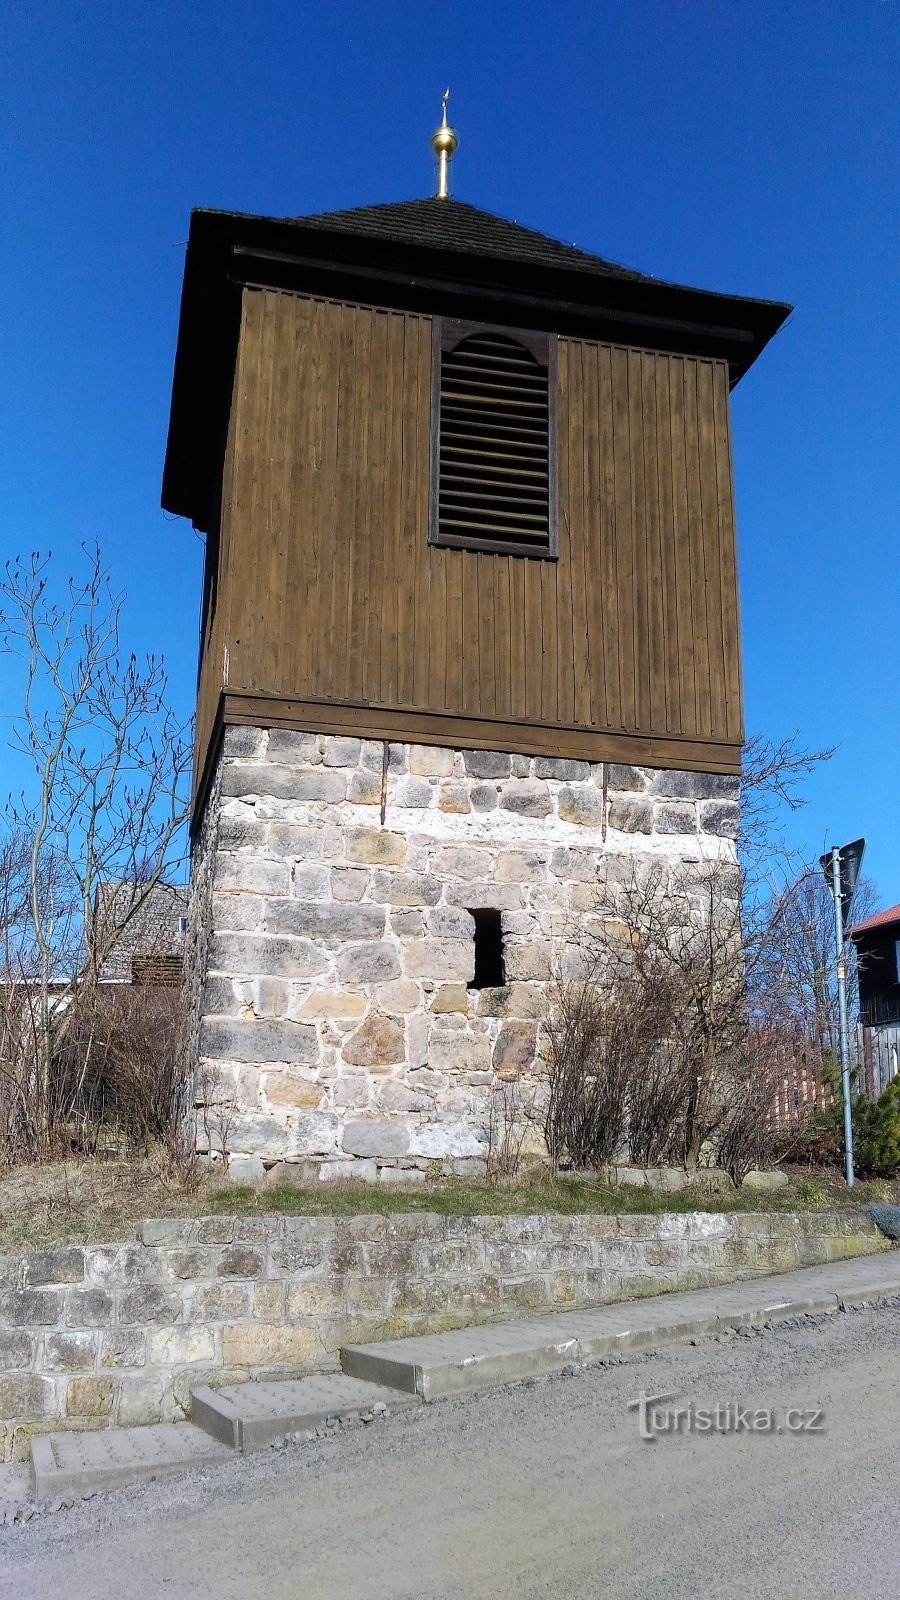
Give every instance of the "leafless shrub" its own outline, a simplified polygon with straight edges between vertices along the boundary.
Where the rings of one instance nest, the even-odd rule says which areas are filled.
[[[54,1071],[55,1121],[81,1149],[90,1150],[102,1140],[145,1151],[155,1144],[174,1154],[182,1121],[181,1036],[184,1012],[181,989],[137,984],[113,984],[91,992],[90,1005],[80,1004]]]
[[[190,738],[167,705],[167,680],[159,659],[141,661],[121,651],[122,596],[113,592],[97,548],[86,548],[87,574],[83,581],[71,580],[61,603],[52,598],[48,559],[37,554],[8,564],[0,581],[0,646],[19,675],[20,709],[11,719],[10,747],[30,764],[32,776],[22,797],[9,800],[6,831],[0,843],[0,1114],[7,1147],[19,1160],[50,1156],[65,1131],[57,1124],[67,1102],[57,1077],[60,1061],[71,1058],[77,1036],[80,1080],[90,1081],[97,994],[109,956],[164,874],[182,857]],[[114,896],[100,894],[111,883],[117,887]]]

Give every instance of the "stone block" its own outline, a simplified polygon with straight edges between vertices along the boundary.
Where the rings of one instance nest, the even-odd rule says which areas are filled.
[[[118,1297],[118,1324],[122,1326],[160,1323],[165,1324],[177,1322],[182,1312],[182,1300],[180,1294],[157,1285],[149,1284],[123,1291]]]
[[[348,1122],[344,1128],[342,1138],[343,1151],[355,1156],[382,1158],[393,1158],[406,1156],[409,1146],[410,1135],[407,1128],[395,1122],[377,1118],[369,1118]]]
[[[537,1033],[536,1023],[527,1021],[509,1021],[502,1026],[495,1042],[493,1052],[493,1067],[498,1074],[518,1074],[526,1071],[533,1065],[536,1051]]]
[[[403,1027],[396,1019],[374,1009],[342,1046],[342,1058],[350,1064],[368,1067],[381,1067],[402,1062],[405,1058],[405,1039]]]
[[[626,764],[609,763],[606,768],[607,785],[609,790],[628,791],[642,793],[648,789],[652,774],[648,774],[642,768]]]
[[[786,1187],[789,1181],[786,1173],[778,1169],[769,1171],[755,1170],[747,1173],[742,1182],[741,1186],[750,1190],[772,1191]]]
[[[700,803],[700,825],[701,831],[720,837],[731,839],[737,838],[740,819],[740,809],[737,803],[729,801],[705,801]]]
[[[368,1110],[370,1104],[372,1079],[368,1073],[363,1073],[350,1075],[345,1073],[335,1083],[333,1091],[333,1102],[336,1109],[362,1111]]]
[[[619,795],[614,794],[610,797],[608,819],[610,828],[621,832],[649,834],[653,830],[654,812],[652,801],[642,798],[625,798]]]
[[[486,1145],[469,1125],[463,1122],[448,1120],[418,1125],[410,1132],[409,1145],[409,1155],[428,1159],[485,1157]]]
[[[299,862],[292,868],[292,884],[286,893],[293,893],[294,898],[320,900],[329,898],[331,891],[331,868],[316,862]]]
[[[697,833],[697,808],[693,804],[677,803],[657,803],[655,810],[655,827],[657,832],[666,834],[685,835]]]
[[[598,856],[596,849],[584,849],[557,847],[551,852],[549,865],[551,873],[562,880],[584,883],[591,883],[596,880]]]
[[[347,787],[346,773],[336,771],[310,770],[284,765],[235,762],[222,768],[222,798],[252,795],[262,798],[299,802],[320,802],[334,804],[345,800]]]
[[[470,912],[465,907],[440,905],[426,913],[426,921],[429,932],[433,937],[469,941],[474,939],[475,931],[475,922]]]
[[[318,1038],[315,1027],[284,1019],[230,1018],[205,1019],[201,1029],[200,1050],[202,1055],[216,1059],[261,1063],[275,1061],[316,1063],[319,1058]]]
[[[526,942],[509,940],[504,942],[504,963],[507,977],[511,979],[528,980],[549,980],[552,974],[552,948],[549,941],[536,939]]]
[[[246,816],[221,816],[219,823],[218,848],[226,852],[242,850],[261,851],[265,841],[265,823],[259,820],[251,809]]]
[[[40,1364],[42,1369],[48,1371],[75,1372],[93,1369],[97,1352],[98,1335],[91,1332],[55,1332],[45,1334],[42,1339]]]
[[[189,1245],[168,1249],[161,1249],[156,1253],[161,1278],[171,1280],[181,1280],[206,1277],[212,1275],[215,1258],[214,1253],[209,1247],[197,1245]]]
[[[428,781],[421,778],[408,777],[401,780],[391,797],[392,804],[411,809],[426,809],[431,805],[435,792]]]
[[[424,1091],[424,1086],[418,1085],[414,1088],[394,1078],[389,1078],[381,1083],[377,1096],[376,1110],[387,1114],[426,1111],[432,1109],[433,1097]]]
[[[400,960],[395,946],[382,940],[348,946],[338,955],[337,972],[340,982],[365,984],[388,982],[400,977]]]
[[[107,1291],[100,1288],[72,1288],[66,1293],[64,1310],[65,1324],[68,1328],[86,1328],[109,1325],[113,1319],[113,1296]],[[58,1316],[54,1315],[46,1320],[54,1322],[59,1321]]]
[[[163,1374],[150,1377],[124,1377],[120,1380],[116,1414],[117,1427],[143,1426],[163,1421],[163,1406],[168,1387],[168,1380]]]
[[[34,1335],[24,1330],[0,1329],[0,1372],[29,1368],[35,1356],[36,1342]],[[44,1336],[52,1338],[57,1336]]]
[[[366,1182],[374,1182],[377,1178],[377,1164],[374,1159],[341,1160],[321,1162],[319,1171],[319,1181],[326,1183],[345,1183],[349,1181]]]
[[[255,1278],[263,1275],[265,1268],[265,1257],[262,1252],[247,1245],[236,1244],[223,1248],[217,1266],[217,1277],[222,1278]]]
[[[227,1167],[229,1179],[236,1183],[259,1182],[263,1180],[265,1175],[265,1168],[259,1155],[248,1153],[229,1153]]]
[[[322,1084],[290,1071],[275,1070],[266,1072],[264,1090],[266,1102],[270,1105],[318,1110],[322,1103],[324,1089]],[[251,1171],[245,1167],[242,1177],[255,1181],[264,1177],[264,1171]],[[243,1157],[243,1161],[249,1161],[250,1157]]]
[[[343,1280],[323,1275],[287,1285],[286,1296],[287,1319],[300,1319],[341,1314],[345,1306],[345,1290]]]
[[[33,1374],[10,1375],[0,1374],[0,1415],[5,1419],[39,1419],[54,1418],[56,1414],[56,1395],[54,1382],[51,1378]]]
[[[591,775],[590,763],[564,758],[550,758],[538,757],[535,761],[534,770],[535,776],[540,779],[556,779],[565,783],[589,779]]]
[[[511,756],[503,752],[474,750],[476,751],[464,751],[463,756],[466,772],[475,777],[501,779],[509,776],[511,771]]]
[[[266,1280],[254,1284],[251,1289],[252,1297],[252,1314],[255,1319],[266,1322],[281,1321],[283,1309],[283,1282]]]
[[[62,1301],[61,1291],[54,1289],[22,1289],[0,1293],[0,1326],[19,1327],[54,1325],[59,1321]]]
[[[212,1360],[215,1354],[215,1339],[212,1329],[192,1324],[153,1329],[149,1337],[148,1352],[149,1362],[154,1365],[173,1366],[189,1365]]]
[[[454,750],[450,748],[411,745],[409,748],[408,763],[409,772],[419,776],[448,777],[452,774],[454,767]]]
[[[379,776],[374,773],[363,770],[357,770],[350,774],[348,793],[348,799],[352,804],[376,806],[380,804],[381,798],[381,781]]]
[[[322,759],[324,767],[328,768],[341,767],[356,767],[359,763],[361,747],[361,742],[358,738],[348,737],[332,736],[326,739],[324,754]]]
[[[269,731],[267,751],[269,760],[281,763],[302,763],[317,764],[321,759],[315,734],[289,729],[273,729]]]
[[[465,984],[461,983],[441,984],[433,995],[430,1006],[430,1010],[435,1013],[468,1013],[469,992]]]
[[[216,892],[241,893],[256,895],[290,895],[290,868],[287,862],[256,859],[246,853],[231,855],[220,852],[216,859],[214,885]]]
[[[603,803],[600,793],[592,785],[586,785],[582,788],[565,787],[560,790],[557,801],[559,816],[564,821],[590,828],[600,828],[603,814]]]
[[[466,815],[471,813],[472,807],[469,791],[464,783],[442,784],[439,791],[439,809],[444,813]]]
[[[338,902],[358,902],[363,898],[369,886],[370,876],[368,869],[360,867],[336,867],[331,869],[331,891],[333,899]]]
[[[501,987],[492,987],[478,991],[477,1013],[479,1017],[535,1019],[543,1019],[547,1010],[547,996],[543,987],[525,982],[513,982]]]
[[[225,729],[223,744],[223,755],[225,760],[244,759],[262,760],[266,755],[269,737],[264,729],[247,726],[230,726]]]
[[[375,1000],[382,1010],[401,1014],[407,1014],[415,1010],[421,1002],[422,997],[418,985],[411,980],[402,979],[392,982],[387,982],[375,989]]]
[[[236,1116],[232,1121],[230,1129],[230,1142],[236,1150],[249,1151],[264,1157],[321,1154],[330,1154],[335,1150],[338,1124],[337,1118],[326,1113],[298,1111],[295,1115],[289,1115],[286,1123],[275,1117],[249,1113]]]
[[[101,1336],[100,1365],[107,1368],[126,1368],[143,1367],[146,1359],[146,1338],[144,1330],[116,1328],[104,1332]]]
[[[552,800],[546,785],[538,780],[524,779],[512,779],[501,788],[499,799],[500,807],[515,814],[530,817],[543,817],[549,815],[552,809]]]
[[[707,799],[738,800],[740,782],[737,777],[696,771],[676,771],[656,770],[651,773],[651,792],[655,795],[676,799],[699,800]]]
[[[381,773],[383,766],[384,746],[383,741],[362,741],[361,763],[365,768]],[[405,744],[388,743],[388,770],[391,775],[405,773],[408,769],[408,748]]]
[[[116,1381],[108,1377],[80,1377],[72,1379],[68,1384],[66,1391],[66,1415],[70,1417],[86,1418],[109,1417],[112,1412],[116,1389]]]
[[[391,906],[405,907],[434,906],[440,898],[442,887],[440,879],[429,874],[380,870],[373,873],[372,898],[378,902]]]
[[[387,866],[401,866],[405,863],[407,852],[407,840],[400,834],[389,830],[360,829],[348,829],[345,846],[346,858],[348,862]]]
[[[352,940],[376,939],[383,934],[385,925],[385,912],[380,906],[356,904],[326,904],[274,899],[267,902],[263,919],[264,926],[267,932],[310,939],[331,948]]]
[[[274,937],[270,935],[220,932],[214,935],[210,943],[209,961],[212,968],[230,977],[254,978],[263,975],[299,980],[314,978],[327,970],[327,957],[310,940],[300,938]]]
[[[499,805],[499,793],[496,784],[480,783],[472,786],[470,794],[473,809],[478,812],[486,812],[496,810]]]
[[[457,1077],[490,1072],[491,1066],[491,1046],[488,1034],[459,1031],[438,1033],[435,1029],[431,1035],[428,1054],[429,1065],[434,1071]]]
[[[84,1280],[84,1250],[77,1246],[68,1246],[49,1251],[33,1253],[27,1257],[25,1264],[24,1282],[27,1287],[77,1283]]]
[[[315,1336],[312,1329],[285,1323],[270,1324],[255,1322],[247,1324],[226,1324],[222,1331],[222,1354],[225,1365],[243,1367],[299,1366],[315,1359]]]
[[[317,860],[323,857],[326,836],[325,827],[321,824],[309,826],[281,821],[271,821],[267,828],[267,848],[270,855],[294,862],[301,860]]]
[[[193,1220],[187,1219],[164,1219],[146,1219],[138,1225],[138,1236],[142,1244],[147,1247],[178,1245],[190,1242],[193,1236],[194,1228]],[[134,1281],[130,1278],[117,1278],[116,1281]],[[104,1272],[104,1279],[109,1279],[109,1274]],[[91,1255],[99,1254],[98,1250]]]
[[[416,942],[405,945],[403,949],[403,963],[407,975],[437,981],[459,980],[469,982],[474,976],[475,954],[473,941],[446,939],[422,939]]]

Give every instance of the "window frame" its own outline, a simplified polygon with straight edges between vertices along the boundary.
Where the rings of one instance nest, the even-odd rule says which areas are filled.
[[[535,560],[555,561],[559,558],[558,494],[558,433],[557,334],[534,330],[439,316],[432,318],[432,372],[431,376],[430,473],[428,545],[457,551],[506,555]],[[466,535],[440,536],[441,369],[443,356],[471,335],[495,333],[519,343],[547,370],[548,388],[548,542],[545,548],[535,549],[533,545],[509,540],[472,537]]]

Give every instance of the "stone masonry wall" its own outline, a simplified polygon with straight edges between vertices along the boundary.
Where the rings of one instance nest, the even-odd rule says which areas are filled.
[[[700,860],[733,862],[738,814],[736,778],[401,744],[390,745],[385,825],[380,825],[382,745],[352,738],[231,727],[194,859],[192,941],[199,998],[197,1147],[213,1155],[228,1151],[234,1172],[253,1177],[282,1160],[315,1162],[321,1177],[352,1174],[395,1183],[436,1161],[445,1170],[479,1171],[486,1155],[491,1088],[512,1077],[529,1087],[538,1073],[552,972],[565,967],[593,913],[600,883],[614,883],[642,862],[663,861],[673,874]],[[505,986],[474,990],[474,908],[494,908],[502,914]]]
[[[287,1376],[337,1367],[340,1344],[463,1326],[543,1311],[585,1307],[672,1290],[686,1290],[877,1251],[889,1246],[862,1212],[802,1215],[749,1213],[612,1216],[445,1216],[429,1213],[327,1217],[208,1218],[144,1222],[135,1242],[0,1255],[0,1460],[27,1457],[31,1434],[61,1428],[93,1428],[181,1419],[189,1413],[191,1389],[265,1376]]]

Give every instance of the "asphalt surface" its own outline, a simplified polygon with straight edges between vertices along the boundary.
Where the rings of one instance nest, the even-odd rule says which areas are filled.
[[[900,1309],[886,1308],[835,1315],[812,1323],[670,1350],[581,1373],[433,1405],[313,1444],[290,1446],[189,1475],[100,1497],[0,1532],[0,1595],[23,1600],[131,1600],[207,1596],[222,1600],[457,1600],[529,1600],[539,1596],[575,1600],[831,1600],[897,1600],[900,1595]],[[668,1406],[725,1407],[772,1413],[777,1432],[683,1431],[642,1442],[631,1402],[640,1391],[678,1395]],[[786,1411],[821,1414],[814,1431],[789,1431]]]

